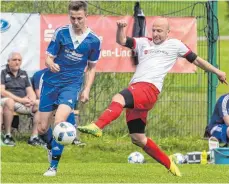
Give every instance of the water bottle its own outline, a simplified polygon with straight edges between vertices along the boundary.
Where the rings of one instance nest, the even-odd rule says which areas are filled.
[[[205,149],[201,154],[201,164],[207,164],[207,153]]]

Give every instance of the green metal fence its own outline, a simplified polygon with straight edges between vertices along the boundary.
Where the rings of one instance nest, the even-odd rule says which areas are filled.
[[[163,91],[160,95],[159,99],[155,107],[149,114],[147,129],[147,134],[152,137],[181,136],[193,135],[202,136],[209,117],[208,114],[208,107],[214,100],[214,94],[208,98],[208,83],[208,74],[199,69],[195,74],[168,74],[165,80]],[[217,41],[208,41],[214,32],[208,30],[212,27],[211,23],[214,12],[210,9],[212,5],[211,2],[179,1],[140,1],[140,4],[146,16],[170,16],[174,17],[181,16],[194,16],[197,20],[197,25],[198,37],[202,38],[198,42],[198,54],[206,60],[213,59],[211,54],[214,50],[210,50]],[[89,103],[84,105],[79,104],[80,116],[80,124],[86,124],[97,118],[110,102],[112,96],[127,86],[133,73],[97,73],[96,79],[91,91]],[[68,2],[60,1],[34,1],[30,2],[12,1],[2,1],[1,12],[13,12],[36,13],[51,13],[55,14],[63,13],[67,13],[67,6]],[[133,15],[134,1],[113,1],[109,2],[101,1],[88,1],[89,11],[89,15]],[[128,132],[125,123],[124,113],[120,118],[113,122],[112,125],[105,128],[105,132],[115,135],[125,136]]]

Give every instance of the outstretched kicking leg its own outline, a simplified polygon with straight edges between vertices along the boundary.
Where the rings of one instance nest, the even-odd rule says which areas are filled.
[[[100,116],[96,122],[85,126],[78,126],[78,130],[84,133],[92,134],[93,135],[97,137],[101,137],[102,135],[102,129],[120,116],[121,113],[125,104],[125,102],[123,96],[120,94],[116,94],[112,99],[112,101],[110,105],[108,107]]]

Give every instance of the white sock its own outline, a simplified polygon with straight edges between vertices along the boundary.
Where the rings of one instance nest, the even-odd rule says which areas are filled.
[[[30,137],[30,141],[31,140],[35,138],[38,138],[38,135],[34,135]]]
[[[7,136],[11,137],[11,133],[7,133],[6,135],[5,133],[5,138]]]

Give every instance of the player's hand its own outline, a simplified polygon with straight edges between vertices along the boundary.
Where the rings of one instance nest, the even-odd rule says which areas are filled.
[[[221,71],[220,71],[218,75],[217,75],[219,80],[220,80],[221,83],[226,83],[224,84],[228,85],[228,82],[226,80],[226,73]]]
[[[81,102],[84,103],[88,102],[89,100],[89,92],[91,91],[84,89],[81,94],[80,99]]]
[[[54,63],[50,63],[48,64],[47,62],[47,67],[49,68],[51,72],[56,73],[60,71],[60,68],[58,64]]]
[[[118,28],[123,28],[127,26],[127,24],[126,20],[122,19],[123,20],[119,20],[115,23],[117,23]]]

